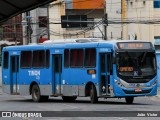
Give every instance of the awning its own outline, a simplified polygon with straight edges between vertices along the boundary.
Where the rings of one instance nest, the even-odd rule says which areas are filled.
[[[24,12],[29,11],[36,8],[52,2],[57,0],[0,0],[0,24],[1,24],[5,21],[14,16]]]
[[[10,42],[5,40],[1,40],[0,42],[0,46],[6,45],[5,46],[15,45],[17,43],[13,42]],[[17,42],[18,45],[20,42]]]

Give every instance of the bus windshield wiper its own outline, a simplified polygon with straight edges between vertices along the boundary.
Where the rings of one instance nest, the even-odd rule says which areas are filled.
[[[147,51],[146,51],[143,56],[141,60],[141,62],[142,64],[147,54]]]

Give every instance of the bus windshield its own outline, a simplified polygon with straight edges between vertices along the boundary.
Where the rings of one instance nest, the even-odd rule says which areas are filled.
[[[154,75],[156,72],[156,63],[155,54],[152,52],[119,52],[117,55],[117,71],[119,75],[124,76],[145,76]]]

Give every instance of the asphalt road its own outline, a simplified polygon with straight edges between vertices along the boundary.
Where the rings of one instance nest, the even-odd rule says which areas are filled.
[[[126,104],[124,99],[117,99],[113,98],[107,99],[99,99],[99,102],[96,104],[91,104],[89,98],[81,97],[80,97],[74,102],[66,102],[62,101],[61,97],[51,97],[48,102],[36,103],[32,101],[31,96],[8,95],[0,91],[0,111],[3,112],[10,111],[15,112],[17,111],[21,113],[22,112],[42,112],[44,115],[44,111],[46,111],[45,113],[49,112],[50,111],[52,115],[51,116],[53,117],[49,117],[35,118],[31,117],[29,118],[25,117],[11,118],[2,118],[1,116],[0,120],[10,119],[13,120],[13,119],[18,120],[53,120],[51,119],[58,120],[107,120],[137,120],[158,120],[160,117],[149,117],[147,116],[137,117],[137,114],[143,114],[145,110],[146,111],[149,111],[150,114],[152,110],[156,115],[157,111],[159,116],[160,116],[160,98],[158,97],[143,97],[135,98],[135,99],[134,103],[130,105]],[[131,112],[132,113],[136,112],[136,114],[131,114],[131,116],[124,117]],[[109,117],[104,114],[108,114],[112,116]],[[66,111],[70,111],[67,114]],[[61,117],[61,113],[62,115],[64,117]],[[93,115],[95,117],[90,117]],[[60,117],[55,117],[55,116],[59,116]],[[89,111],[91,112],[86,112]],[[94,112],[97,111],[99,112]]]
[[[113,98],[107,99],[103,99],[101,98],[97,104],[91,104],[89,98],[81,97],[80,97],[74,102],[66,102],[62,101],[61,97],[51,97],[47,102],[37,103],[33,102],[31,98],[31,96],[8,95],[8,94],[3,93],[1,87],[0,88],[0,116],[2,116],[2,112],[11,111],[12,113],[18,111],[19,113],[24,112],[36,112],[40,111],[44,114],[44,111],[46,111],[45,113],[49,113],[52,117],[45,117],[39,118],[24,116],[13,118],[6,117],[4,118],[0,117],[0,120],[107,120],[138,120],[156,120],[160,119],[160,117],[148,117],[144,112],[147,111],[150,113],[158,114],[158,116],[160,116],[160,95],[159,95],[155,97],[141,97],[135,98],[135,99],[134,103],[130,105],[126,104],[124,99],[117,99]],[[0,87],[2,83],[1,78],[1,66],[0,69]],[[137,117],[137,113],[141,115],[145,114],[146,116]],[[136,113],[129,116],[129,112],[130,112]],[[68,114],[64,112],[69,111]],[[59,117],[54,117],[55,115],[56,116],[59,115]],[[62,115],[64,117],[61,117],[61,113]],[[95,117],[90,117],[93,115]],[[124,116],[127,115],[127,117]],[[89,112],[86,111],[91,111]],[[80,112],[81,114],[78,113]]]

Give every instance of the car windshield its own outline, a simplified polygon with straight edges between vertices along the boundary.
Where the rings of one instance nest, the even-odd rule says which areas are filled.
[[[125,76],[146,76],[155,74],[156,70],[156,63],[155,54],[152,52],[120,52],[118,53],[117,54],[117,70],[120,75]]]

